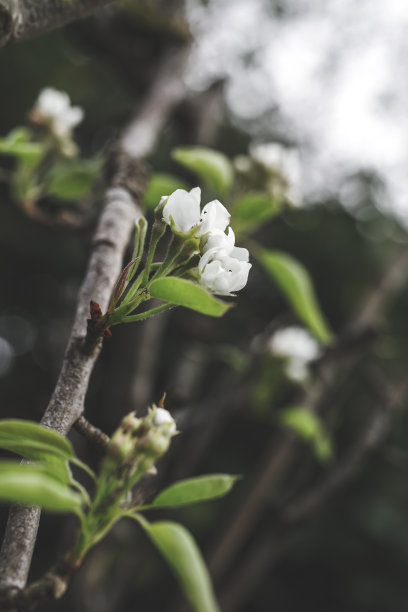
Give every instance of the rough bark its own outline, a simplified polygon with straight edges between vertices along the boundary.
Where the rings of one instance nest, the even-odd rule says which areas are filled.
[[[96,10],[114,2],[114,0],[0,0],[0,47],[11,41],[18,41],[30,38],[60,27],[70,22],[87,16]]]
[[[56,387],[42,419],[42,424],[66,436],[74,422],[83,414],[85,397],[92,369],[101,349],[100,342],[90,349],[86,342],[86,327],[89,314],[89,303],[91,299],[99,303],[102,309],[106,309],[115,282],[121,270],[124,251],[127,245],[137,217],[142,214],[140,203],[143,194],[145,173],[140,159],[150,153],[156,141],[162,126],[172,109],[182,98],[185,90],[181,77],[186,56],[184,51],[165,59],[147,96],[137,115],[125,131],[108,168],[110,186],[106,191],[104,208],[94,237],[93,248],[85,278],[79,293],[77,309],[70,338]],[[37,533],[40,514],[39,509],[12,507],[0,556],[0,591],[19,591],[25,587]]]

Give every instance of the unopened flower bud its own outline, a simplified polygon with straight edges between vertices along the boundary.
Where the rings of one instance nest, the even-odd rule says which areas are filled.
[[[163,219],[163,210],[166,204],[169,197],[169,196],[165,195],[163,196],[162,196],[159,203],[155,209],[154,208],[154,213],[155,221],[158,222],[164,222]]]
[[[130,436],[126,435],[121,431],[117,431],[112,438],[109,444],[108,449],[108,454],[111,458],[114,457],[117,461],[124,462],[132,455],[134,451],[135,443],[134,439]]]
[[[133,436],[140,428],[143,422],[142,419],[137,418],[135,412],[131,412],[123,418],[120,424],[118,432],[120,429],[124,432],[133,432]]]
[[[169,424],[170,426],[168,431],[170,435],[174,435],[176,432],[176,425],[174,420],[169,411],[164,408],[157,407],[154,414],[153,421],[154,425],[159,426],[165,424]]]

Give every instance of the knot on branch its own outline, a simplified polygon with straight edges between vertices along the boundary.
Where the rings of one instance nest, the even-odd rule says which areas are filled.
[[[105,167],[105,181],[112,187],[119,187],[128,191],[139,204],[142,200],[146,187],[148,173],[146,165],[139,159],[135,159],[119,149],[115,149],[111,154]]]
[[[66,592],[71,572],[62,564],[48,571],[42,578],[23,589],[19,589],[15,587],[4,589],[0,592],[0,602],[1,610],[19,611],[28,610],[33,610],[40,604],[49,601],[60,599]]]

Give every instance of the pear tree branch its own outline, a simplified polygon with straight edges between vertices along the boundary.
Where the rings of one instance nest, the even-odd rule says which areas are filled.
[[[168,55],[156,75],[151,88],[137,115],[124,132],[108,165],[109,185],[105,194],[105,204],[94,236],[93,247],[85,277],[79,293],[75,319],[58,380],[55,389],[41,421],[43,425],[63,435],[67,434],[72,426],[81,416],[84,410],[84,402],[91,372],[101,349],[101,340],[91,347],[86,341],[86,327],[89,314],[89,303],[91,299],[99,303],[102,309],[106,309],[115,282],[121,270],[124,253],[137,219],[142,213],[141,206],[146,174],[142,159],[151,152],[163,125],[173,108],[184,97],[185,91],[182,77],[186,55],[184,51]],[[17,597],[26,584],[40,516],[39,508],[24,508],[15,506],[11,508],[5,536],[0,555],[0,591],[15,592]]]

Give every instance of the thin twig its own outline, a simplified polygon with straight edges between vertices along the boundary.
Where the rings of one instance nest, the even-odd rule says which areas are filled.
[[[80,433],[88,440],[94,444],[99,449],[105,451],[110,440],[109,436],[93,425],[82,415],[74,424],[75,429]]]

